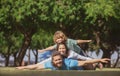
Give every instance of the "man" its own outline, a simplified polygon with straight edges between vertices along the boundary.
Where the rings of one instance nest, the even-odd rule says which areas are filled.
[[[106,58],[102,59],[95,59],[91,60],[81,61],[70,59],[64,58],[63,60],[63,58],[59,52],[57,51],[53,53],[52,56],[52,61],[47,62],[44,64],[38,64],[40,63],[37,64],[25,66],[15,67],[18,69],[45,69],[60,70],[73,70],[78,67],[87,65],[88,64],[97,63],[98,62],[109,63],[107,62],[111,59]]]

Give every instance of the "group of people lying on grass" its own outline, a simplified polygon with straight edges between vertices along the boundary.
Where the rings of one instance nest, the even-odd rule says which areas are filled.
[[[45,69],[60,70],[77,70],[92,69],[92,70],[96,68],[96,65],[100,64],[99,65],[100,70],[103,66],[102,67],[102,63],[109,63],[107,62],[111,59],[106,58],[100,59],[93,59],[89,57],[86,57],[83,50],[77,45],[81,43],[91,42],[91,40],[75,40],[67,38],[65,34],[61,31],[57,31],[54,35],[53,39],[56,44],[47,48],[42,50],[37,50],[40,52],[41,52],[49,50],[56,51],[54,52],[53,52],[52,56],[49,58],[39,63],[31,65],[25,66],[15,67],[18,69]]]

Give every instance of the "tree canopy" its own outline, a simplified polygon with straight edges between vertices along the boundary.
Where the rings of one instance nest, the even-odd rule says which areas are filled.
[[[28,47],[39,49],[44,48],[52,44],[54,44],[52,40],[53,35],[56,30],[60,30],[64,31],[67,36],[76,39],[80,38],[87,39],[89,39],[88,38],[93,40],[93,44],[98,47],[104,47],[105,42],[106,43],[111,44],[120,44],[120,38],[118,34],[120,27],[119,28],[120,22],[120,8],[119,10],[120,4],[120,0],[0,0],[0,40],[1,44],[0,45],[3,48],[0,48],[1,52],[5,52],[5,48],[6,50],[8,46],[14,47],[14,50],[20,48],[20,52],[18,56],[18,62],[21,62],[23,58]],[[115,39],[116,41],[113,40]]]

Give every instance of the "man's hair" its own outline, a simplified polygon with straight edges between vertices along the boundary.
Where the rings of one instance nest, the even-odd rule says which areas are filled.
[[[61,52],[55,51],[52,53],[52,61],[54,56],[58,56],[58,55],[62,57],[63,56],[59,53]]]
[[[61,43],[57,44],[57,46],[56,50],[58,51],[60,45],[64,45],[66,49],[66,53],[68,56],[68,52],[69,50],[66,44],[64,43]]]
[[[56,56],[61,56],[61,58],[63,58],[61,54],[59,53],[61,52],[55,51],[52,53],[52,64],[55,68],[56,66],[53,61],[53,58]]]
[[[55,41],[59,38],[63,38],[66,43],[67,38],[65,34],[61,31],[56,31],[54,34],[53,39],[55,44],[57,42]]]

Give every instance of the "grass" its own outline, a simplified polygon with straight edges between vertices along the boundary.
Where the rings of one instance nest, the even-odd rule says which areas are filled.
[[[12,72],[17,71],[15,72],[20,71],[31,71],[26,69],[22,70],[19,70],[14,67],[0,67],[0,72],[6,72],[7,71]],[[120,71],[120,68],[104,68],[101,70],[97,68],[96,70],[83,70],[86,71]],[[31,70],[34,71],[52,71],[48,69],[43,69],[45,70]],[[76,70],[75,69],[75,71],[76,71]],[[82,72],[83,72],[83,71],[82,70]]]
[[[120,68],[104,68],[101,70],[98,69],[94,70],[84,70],[86,71],[75,70],[65,71],[67,70],[62,71],[58,70],[58,71],[44,70],[25,70],[27,69],[21,70],[17,69],[14,67],[0,67],[0,76],[120,76]]]
[[[104,68],[101,70],[97,68],[96,71],[120,71],[120,68]]]

